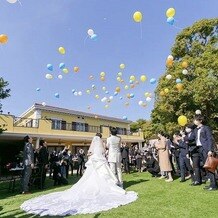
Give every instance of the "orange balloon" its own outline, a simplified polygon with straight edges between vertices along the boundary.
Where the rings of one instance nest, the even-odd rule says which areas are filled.
[[[105,77],[100,77],[101,82],[102,81],[105,81]]]
[[[0,37],[0,43],[5,44],[8,42],[8,36],[4,34],[1,34]]]
[[[188,66],[188,65],[187,61],[183,61],[182,63],[182,67],[185,68],[189,67]]]
[[[166,64],[167,67],[172,67],[173,65],[173,60],[171,59],[167,59]]]
[[[179,90],[177,91],[181,91],[183,88],[183,84],[179,83],[176,85],[176,88]]]
[[[74,67],[74,72],[79,72],[79,67]]]
[[[164,91],[160,91],[160,96],[164,96],[165,94],[165,92]]]
[[[116,87],[115,91],[116,89],[116,92],[120,93],[119,92],[121,91],[120,87]]]

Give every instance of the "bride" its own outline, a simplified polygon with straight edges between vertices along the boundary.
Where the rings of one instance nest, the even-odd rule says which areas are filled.
[[[49,215],[52,216],[60,216],[81,214],[96,213],[100,211],[104,211],[123,205],[127,204],[136,200],[137,198],[137,193],[130,191],[127,192],[121,188],[117,186],[118,182],[116,176],[112,172],[109,167],[108,163],[105,157],[105,151],[101,137],[101,134],[97,134],[93,139],[89,151],[88,150],[89,159],[86,164],[86,170],[82,178],[74,185],[71,188],[61,192],[57,192],[44,195],[25,201],[21,206],[21,208],[28,213],[33,214],[37,214],[41,216]]]

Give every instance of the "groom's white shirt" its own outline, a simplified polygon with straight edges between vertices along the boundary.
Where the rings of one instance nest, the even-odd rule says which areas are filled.
[[[110,136],[107,140],[107,146],[109,150],[108,153],[108,162],[111,163],[120,163],[122,159],[121,154],[121,138],[117,136],[112,136],[114,135]]]

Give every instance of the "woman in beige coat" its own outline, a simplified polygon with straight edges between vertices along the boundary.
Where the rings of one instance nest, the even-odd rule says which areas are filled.
[[[159,163],[160,168],[161,172],[163,172],[167,173],[168,179],[164,181],[168,182],[172,182],[173,180],[171,170],[172,172],[172,167],[170,161],[169,155],[169,151],[167,147],[167,143],[166,142],[167,140],[163,133],[159,133],[161,134],[158,134],[159,140],[156,144],[155,146],[158,151]],[[166,177],[163,176],[159,177],[161,178],[161,179]]]

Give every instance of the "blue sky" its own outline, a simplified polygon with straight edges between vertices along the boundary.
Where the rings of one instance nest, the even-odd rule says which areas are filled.
[[[149,119],[154,103],[153,99],[145,108],[138,105],[139,100],[145,101],[144,92],[154,93],[155,85],[148,83],[151,78],[158,78],[165,72],[165,61],[175,40],[175,36],[179,33],[180,29],[191,25],[199,19],[217,17],[218,0],[212,0],[133,0],[24,0],[20,0],[21,4],[10,4],[5,0],[0,0],[0,34],[7,34],[9,38],[8,44],[0,46],[0,75],[10,83],[11,97],[2,101],[4,111],[18,116],[29,107],[35,103],[45,102],[50,105],[121,118],[126,115],[131,121],[140,118]],[[129,84],[129,76],[134,75],[138,78],[143,74],[147,76],[147,82],[141,83],[135,89],[124,90],[124,85],[117,82],[116,78],[121,62],[127,66],[122,72],[124,81]],[[170,26],[166,23],[165,11],[172,6],[176,9],[175,19],[177,28]],[[108,109],[104,108],[105,103],[100,102],[102,97],[113,95],[116,86],[122,87],[119,95],[113,98]],[[45,80],[45,74],[49,72],[45,66],[50,63],[54,66],[53,80]],[[143,19],[141,25],[133,21],[132,16],[135,11],[142,11]],[[90,27],[98,36],[97,42],[87,38],[87,31]],[[65,75],[59,70],[58,66],[61,61],[65,63],[70,72]],[[67,50],[65,55],[59,54],[57,50],[61,45]],[[86,95],[86,90],[91,88],[94,83],[96,90],[90,95]],[[83,96],[76,96],[72,95],[72,89],[83,92]],[[105,82],[100,81],[99,76],[102,71],[106,72]],[[125,97],[127,93],[132,93],[136,96],[129,100]],[[74,66],[78,66],[81,70],[76,74],[72,70]],[[101,90],[104,85],[110,93],[107,95]],[[60,74],[64,75],[62,81],[56,77]],[[55,98],[54,93],[59,93],[60,98]],[[101,97],[97,100],[93,97],[97,94]],[[90,75],[94,75],[94,80],[89,80]],[[126,102],[130,103],[129,107],[124,106]],[[122,101],[118,98],[123,95]],[[35,90],[39,87],[40,91]]]

